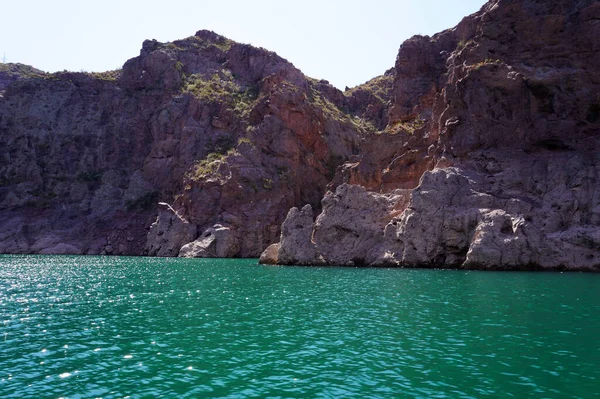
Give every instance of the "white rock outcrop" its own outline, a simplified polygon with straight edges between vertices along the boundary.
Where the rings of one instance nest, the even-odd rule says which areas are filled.
[[[424,174],[418,187],[413,190],[397,190],[385,195],[370,192],[361,187],[343,184],[334,193],[328,192],[322,201],[323,209],[313,225],[308,212],[291,211],[286,220],[281,242],[290,243],[290,225],[297,227],[291,246],[286,246],[285,259],[281,258],[282,248],[270,247],[270,263],[426,267],[482,269],[541,269],[600,270],[600,220],[598,216],[600,190],[595,165],[579,163],[570,156],[571,168],[559,159],[546,160],[543,173],[538,170],[525,177],[511,161],[501,162],[503,167],[491,178],[466,168],[450,167],[435,169]],[[538,164],[539,159],[521,160],[520,167]],[[573,180],[570,176],[584,173],[592,178]]]

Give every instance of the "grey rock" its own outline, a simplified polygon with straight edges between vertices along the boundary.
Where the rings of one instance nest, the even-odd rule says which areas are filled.
[[[323,210],[316,220],[314,232],[314,240],[318,251],[328,264],[339,265],[363,265],[372,263],[378,255],[379,245],[383,239],[384,229],[388,222],[396,215],[402,212],[407,203],[409,190],[396,190],[388,194],[379,194],[371,192],[360,186],[342,184],[337,188],[335,194],[329,191],[322,200]]]
[[[183,246],[179,252],[178,256],[186,258],[226,258],[235,257],[239,250],[238,241],[234,233],[229,227],[225,227],[219,224],[217,224],[204,231],[198,239]]]
[[[292,265],[317,265],[323,263],[312,240],[313,229],[314,225],[312,206],[306,205],[300,210],[295,207],[290,210],[282,226],[281,240],[277,257],[278,263]]]
[[[323,209],[311,231],[307,213],[303,217],[301,240],[295,233],[293,242],[297,252],[315,254],[310,248],[316,247],[316,254],[312,264],[353,265],[463,268],[474,269],[549,269],[600,270],[600,224],[597,217],[598,199],[596,195],[580,195],[581,185],[586,185],[586,193],[600,191],[595,167],[590,163],[576,161],[571,154],[570,165],[560,160],[546,159],[546,167],[555,172],[545,177],[534,176],[532,181],[523,178],[522,170],[514,165],[514,160],[499,161],[502,171],[492,181],[472,170],[461,167],[438,168],[424,174],[418,187],[410,192],[410,200],[406,203],[407,190],[384,195],[370,192],[359,186],[341,185],[335,193],[327,193],[323,201]],[[534,165],[541,159],[522,159],[516,166]],[[287,224],[300,220],[297,209],[288,215]],[[533,186],[546,187],[537,197],[531,195]],[[563,175],[582,175],[589,180],[576,181]],[[282,243],[288,239],[289,229],[285,229],[282,235]],[[283,264],[281,260],[270,256],[270,260]],[[313,237],[309,246],[306,237]],[[515,191],[515,186],[525,186],[520,189]]]
[[[147,238],[146,250],[150,256],[177,256],[182,246],[196,238],[197,231],[197,227],[191,224],[174,210],[171,206],[165,203],[160,203],[161,207],[157,219],[151,226]]]

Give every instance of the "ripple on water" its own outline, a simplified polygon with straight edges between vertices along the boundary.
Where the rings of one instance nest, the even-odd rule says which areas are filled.
[[[4,398],[43,397],[190,397],[436,397],[459,398],[511,396],[530,397],[566,395],[585,398],[597,396],[600,358],[600,304],[598,275],[514,273],[482,273],[458,271],[261,267],[252,260],[202,260],[41,256],[0,256],[0,396]]]

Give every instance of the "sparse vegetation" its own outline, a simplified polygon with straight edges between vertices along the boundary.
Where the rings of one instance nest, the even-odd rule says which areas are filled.
[[[194,164],[191,169],[187,176],[190,180],[194,181],[198,181],[213,175],[217,174],[219,167],[225,162],[227,157],[230,156],[239,155],[236,149],[230,149],[226,154],[213,152],[209,154],[203,159]]]
[[[481,62],[477,63],[472,66],[474,70],[480,69],[482,67],[487,65],[496,64],[501,64],[501,61],[498,59],[492,59],[488,58]]]
[[[251,140],[247,137],[240,137],[237,142],[238,146],[242,145],[243,144],[247,144],[252,146],[254,145]]]
[[[395,134],[402,130],[410,134],[414,134],[417,131],[423,128],[426,124],[426,120],[418,118],[416,118],[409,121],[398,121],[389,126],[386,130],[387,133]]]
[[[364,132],[375,132],[377,129],[372,123],[358,116],[351,115],[349,111],[338,107],[323,95],[320,91],[313,87],[312,87],[308,97],[308,101],[316,108],[321,110],[327,118],[336,120],[340,122],[354,126],[358,130]]]
[[[4,64],[0,63],[0,72],[8,73],[12,74],[17,75],[24,78],[34,78],[45,77],[48,75],[47,73],[27,65],[19,63],[8,63]]]
[[[263,188],[267,190],[271,190],[273,186],[273,184],[272,179],[268,178],[263,178],[262,180],[262,184]]]
[[[102,72],[94,72],[90,73],[92,76],[100,80],[109,81],[115,81],[120,77],[122,73],[122,69],[116,69],[118,70],[114,70]]]
[[[350,96],[359,90],[363,90],[367,91],[379,99],[382,103],[386,104],[391,95],[391,91],[393,88],[393,79],[394,79],[392,74],[385,74],[374,78],[361,85],[349,89],[344,92],[345,96]]]
[[[224,37],[221,37],[220,39],[215,42],[211,43],[214,46],[218,48],[224,52],[226,52],[230,50],[233,43],[232,41]]]
[[[353,117],[351,120],[353,124],[357,129],[371,133],[375,133],[377,131],[377,127],[373,124],[373,122],[365,119],[358,116]]]
[[[311,87],[310,92],[308,99],[313,105],[324,112],[324,114],[334,119],[341,121],[347,121],[349,116],[343,112],[317,90]]]
[[[182,47],[175,42],[167,42],[169,43],[165,43],[165,45],[168,49],[172,50],[181,51],[186,50],[184,49],[186,48]]]
[[[219,73],[215,73],[209,79],[199,74],[188,75],[182,91],[190,93],[200,100],[208,102],[218,102],[228,104],[234,113],[242,117],[247,116],[254,102],[258,96],[258,88],[254,86],[242,86],[237,83],[229,70],[223,69]]]
[[[218,168],[224,160],[225,156],[224,154],[214,153],[209,153],[206,158],[201,160],[193,166],[192,170],[189,176],[192,181],[197,181],[210,175],[215,173],[218,169]]]
[[[163,48],[174,51],[197,50],[204,50],[210,47],[214,47],[224,52],[229,51],[234,43],[234,42],[224,37],[221,37],[214,41],[206,40],[197,36],[192,36],[185,39],[179,40],[172,42],[165,43]]]
[[[474,42],[472,39],[467,40],[464,38],[462,38],[458,43],[456,49],[459,51],[463,50],[465,48]]]

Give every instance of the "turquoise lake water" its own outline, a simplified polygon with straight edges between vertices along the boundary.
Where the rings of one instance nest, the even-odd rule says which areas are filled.
[[[262,398],[266,397],[349,398],[589,398],[600,397],[600,274],[488,272],[432,270],[284,267],[258,266],[256,260],[218,260],[64,256],[0,256],[0,398]]]

